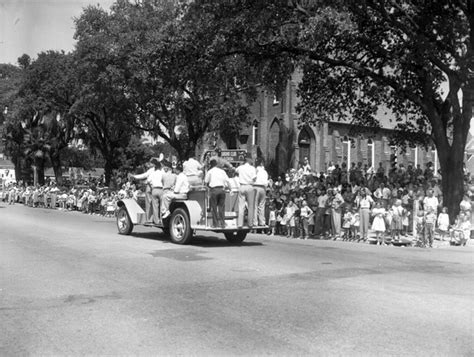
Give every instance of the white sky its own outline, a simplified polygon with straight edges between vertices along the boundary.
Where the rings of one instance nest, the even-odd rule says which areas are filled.
[[[17,59],[25,53],[35,59],[40,51],[57,50],[71,51],[74,47],[74,25],[73,18],[80,16],[83,8],[89,5],[99,5],[103,8],[108,10],[114,1],[110,0],[0,0],[0,63],[6,63],[17,64]]]

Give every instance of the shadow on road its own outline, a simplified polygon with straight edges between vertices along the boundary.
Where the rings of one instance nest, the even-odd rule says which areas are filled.
[[[190,245],[195,246],[210,248],[217,247],[230,247],[228,246],[239,247],[262,246],[265,245],[261,242],[247,242],[245,241],[239,244],[233,244],[228,242],[225,238],[221,238],[212,236],[206,236],[196,235]]]
[[[245,241],[239,244],[232,244],[228,242],[225,238],[210,236],[196,235],[188,246],[194,246],[208,248],[231,247],[240,247],[261,246],[265,245],[261,242],[247,242]],[[136,232],[129,235],[134,238],[143,239],[148,239],[157,241],[161,241],[164,243],[172,243],[168,235],[160,231],[154,232]]]

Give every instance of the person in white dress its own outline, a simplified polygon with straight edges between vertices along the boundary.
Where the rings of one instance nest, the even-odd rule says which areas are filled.
[[[450,225],[448,212],[447,207],[443,207],[441,212],[438,216],[437,221],[438,231],[440,235],[440,240],[445,240],[447,237],[449,233],[449,227]]]
[[[386,231],[384,215],[385,216],[386,215],[386,211],[381,202],[377,202],[374,207],[372,211],[373,220],[372,225],[372,230],[374,230],[376,234],[377,244],[380,245],[385,245],[385,229]]]

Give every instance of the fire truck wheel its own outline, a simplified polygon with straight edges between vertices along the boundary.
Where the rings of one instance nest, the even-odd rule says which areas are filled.
[[[236,231],[234,232],[225,232],[225,236],[228,242],[235,244],[241,243],[245,240],[247,233],[247,231]]]
[[[126,208],[125,207],[121,207],[118,212],[117,215],[117,226],[119,233],[120,234],[124,235],[128,235],[132,233],[133,227],[133,223],[132,223]]]
[[[190,226],[190,221],[188,213],[182,208],[177,208],[172,212],[171,217],[169,223],[169,230],[171,241],[178,244],[188,244],[191,240],[193,236],[193,232]]]

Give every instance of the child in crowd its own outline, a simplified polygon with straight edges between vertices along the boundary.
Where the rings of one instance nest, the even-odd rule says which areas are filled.
[[[17,199],[17,188],[14,186],[12,186],[9,191],[8,194],[8,204],[11,205],[15,204],[15,203]]]
[[[116,203],[115,196],[112,194],[108,196],[106,207],[106,216],[108,217],[112,217],[115,215],[116,207]]]
[[[426,246],[425,238],[424,223],[424,211],[420,210],[415,218],[416,232],[416,236],[417,246],[423,247]]]
[[[465,245],[470,238],[470,231],[471,225],[469,220],[469,216],[462,212],[458,216],[454,225],[450,232],[450,245]]]
[[[312,217],[313,213],[312,209],[309,207],[306,200],[303,200],[301,204],[300,212],[300,216],[302,232],[301,233],[302,239],[308,239],[309,235],[309,221],[310,217]]]
[[[425,244],[428,243],[430,248],[432,248],[433,247],[434,231],[437,218],[436,213],[435,213],[433,208],[429,207],[426,215],[425,218],[424,230],[425,234]]]
[[[268,234],[272,236],[274,236],[276,232],[276,214],[277,216],[275,205],[271,204],[269,208],[269,230]]]
[[[295,219],[295,215],[297,208],[294,203],[290,200],[286,209],[287,229],[287,238],[295,237],[296,225]]]
[[[66,206],[68,210],[74,210],[76,206],[76,197],[72,191],[71,191],[67,197]]]
[[[440,240],[444,240],[448,237],[449,231],[449,216],[447,212],[447,207],[443,207],[441,212],[439,213],[437,221],[438,231],[440,235]]]
[[[283,209],[279,210],[278,210],[276,214],[276,234],[281,235],[285,235],[286,233],[284,230],[286,223],[287,222],[283,220],[284,214]]]
[[[409,231],[409,225],[411,212],[405,208],[403,208],[402,221],[402,228],[403,226],[402,234],[403,236],[407,236]]]
[[[372,226],[372,230],[376,231],[376,235],[377,245],[385,245],[385,219],[386,211],[381,202],[379,201],[378,201],[372,211],[373,219]]]
[[[315,219],[317,210],[317,206],[313,206],[315,205],[311,206],[311,209],[313,213],[309,216],[308,222],[309,230],[309,234],[310,236],[314,236],[315,232]]]
[[[403,229],[402,216],[403,218],[403,208],[401,204],[401,200],[400,199],[396,199],[392,207],[391,208],[391,236],[393,241],[399,241],[400,239],[400,234]]]
[[[343,233],[343,240],[351,240],[351,224],[353,217],[350,206],[346,206],[348,207],[343,208],[343,221],[342,225]]]
[[[359,213],[358,213],[356,208],[354,207],[352,210],[352,216],[350,230],[351,228],[351,234],[352,240],[357,240],[357,242],[360,238],[359,231],[360,222],[360,218]]]
[[[66,192],[62,192],[58,197],[59,197],[59,205],[60,209],[66,209],[66,204],[68,197],[67,193]]]

